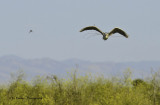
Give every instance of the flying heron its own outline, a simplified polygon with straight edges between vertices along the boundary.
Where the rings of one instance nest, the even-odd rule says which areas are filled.
[[[80,32],[82,32],[88,30],[95,30],[102,34],[103,36],[103,40],[107,40],[112,34],[118,33],[122,35],[127,38],[128,38],[128,36],[122,29],[118,28],[117,27],[110,31],[109,33],[103,32],[95,26],[90,26],[86,27],[80,30]]]

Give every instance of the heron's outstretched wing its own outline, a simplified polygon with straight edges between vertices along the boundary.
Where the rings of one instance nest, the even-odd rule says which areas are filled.
[[[128,37],[127,33],[122,30],[123,29],[118,28],[114,28],[110,33],[109,31],[109,36],[115,33],[118,33],[122,35],[127,38],[128,38]]]
[[[89,26],[87,27],[86,27],[80,30],[80,32],[82,32],[88,30],[95,30],[101,33],[102,35],[103,33],[101,30],[94,26]]]

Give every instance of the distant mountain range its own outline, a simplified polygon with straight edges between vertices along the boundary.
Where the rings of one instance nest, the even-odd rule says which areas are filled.
[[[74,72],[74,70],[77,70],[77,74],[83,75],[88,74],[98,75],[102,75],[106,77],[109,76],[118,76],[122,74],[126,69],[130,69],[132,72],[133,77],[138,78],[142,78],[151,74],[151,70],[157,71],[160,70],[160,61],[151,61],[131,62],[125,62],[121,63],[109,62],[96,62],[86,61],[78,59],[71,59],[63,61],[57,61],[49,58],[33,59],[25,59],[17,56],[9,55],[7,56],[0,57],[0,83],[6,82],[7,81],[11,79],[10,77],[10,73],[15,73],[19,70],[23,70],[26,74],[28,78],[31,78],[37,75],[49,75],[53,74],[62,77],[64,77],[69,74],[66,73],[70,72],[68,73]]]

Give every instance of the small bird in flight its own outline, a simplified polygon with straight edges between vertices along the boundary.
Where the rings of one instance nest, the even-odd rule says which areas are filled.
[[[29,33],[33,32],[33,30],[29,30]]]
[[[80,32],[82,32],[88,30],[95,30],[102,34],[103,36],[103,40],[107,40],[112,34],[118,33],[122,35],[127,38],[128,38],[128,36],[123,30],[119,28],[115,28],[108,33],[104,32],[103,32],[95,26],[90,26],[86,27],[80,30]]]

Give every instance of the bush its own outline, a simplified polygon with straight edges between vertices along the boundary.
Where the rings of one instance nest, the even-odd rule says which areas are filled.
[[[77,77],[75,72],[69,79],[61,79],[54,75],[49,76],[45,77],[41,76],[38,76],[35,78],[30,82],[26,82],[23,78],[23,73],[21,72],[10,84],[8,87],[0,88],[0,105],[156,105],[160,104],[160,94],[159,83],[159,79],[155,78],[150,78],[150,81],[145,81],[141,79],[136,79],[132,80],[130,77],[131,74],[129,73],[124,74],[124,78],[118,78],[114,77],[110,79],[106,79],[102,77],[95,77],[97,78],[86,76],[81,76]]]

